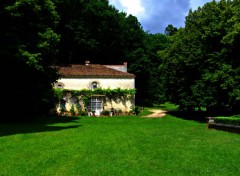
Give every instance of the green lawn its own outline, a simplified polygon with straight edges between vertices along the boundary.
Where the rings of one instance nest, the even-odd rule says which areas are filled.
[[[153,175],[160,176],[190,176],[202,176],[206,175],[213,176],[235,176],[240,174],[240,135],[232,133],[225,132],[207,129],[206,124],[193,121],[189,121],[168,115],[160,119],[147,119],[134,116],[99,118],[95,117],[63,118],[58,118],[58,124],[56,119],[36,123],[20,124],[0,124],[0,175],[22,176],[72,176],[76,175],[81,176],[89,176],[93,175],[106,176],[106,175],[113,176],[136,176],[140,175],[147,176]]]

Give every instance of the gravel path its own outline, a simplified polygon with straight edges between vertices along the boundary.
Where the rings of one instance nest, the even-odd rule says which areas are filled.
[[[147,118],[160,118],[165,116],[166,115],[166,111],[158,109],[151,109],[153,110],[149,110],[152,112],[153,112],[153,113],[146,116],[142,116],[142,117]]]

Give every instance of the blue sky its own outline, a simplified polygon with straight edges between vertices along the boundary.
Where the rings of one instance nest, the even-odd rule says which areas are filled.
[[[121,12],[122,11],[126,12],[127,14],[131,14],[137,17],[143,28],[146,31],[153,34],[158,33],[164,33],[165,28],[170,24],[178,28],[180,27],[184,27],[185,23],[185,17],[187,16],[190,9],[195,10],[199,7],[203,6],[206,2],[210,2],[213,0],[109,0],[108,2]]]

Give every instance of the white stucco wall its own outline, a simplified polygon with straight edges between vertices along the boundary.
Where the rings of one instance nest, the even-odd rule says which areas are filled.
[[[110,111],[112,107],[113,108],[116,110],[122,110],[122,112],[129,112],[134,104],[134,96],[131,96],[124,100],[119,99],[115,100],[110,100],[104,97],[102,98],[106,100],[104,101],[103,102],[103,110],[107,110]],[[80,103],[76,101],[74,97],[70,98],[65,97],[66,101],[65,107],[66,109],[66,111],[70,111],[72,104],[76,109],[76,103]],[[60,105],[57,106],[57,111],[60,112]],[[99,115],[98,113],[97,115]]]
[[[105,107],[104,105],[105,110],[111,110],[111,108],[113,108],[117,110],[122,110],[122,112],[129,112],[131,110],[131,106],[135,105],[134,104],[134,96],[133,96],[128,99],[124,101],[118,100],[120,101],[112,101],[108,100],[105,105]]]
[[[64,86],[61,88],[73,90],[90,89],[93,82],[97,82],[99,88],[106,89],[110,88],[111,89],[121,88],[122,89],[134,89],[135,87],[135,79],[133,78],[127,78],[123,79],[119,78],[63,78],[58,80],[58,83],[54,84],[56,88],[58,84]],[[132,97],[124,100],[113,101],[115,100],[108,100],[103,104],[103,108],[106,110],[110,110],[111,108],[120,109],[124,112],[126,111],[130,111],[132,106],[135,104],[134,96],[130,96]],[[76,103],[78,103],[69,98],[65,97],[67,101],[66,102],[65,106],[67,111],[69,111],[72,105]],[[59,111],[60,106],[57,107],[58,111]]]
[[[127,89],[134,89],[135,87],[135,82],[134,78],[128,78],[124,79],[118,78],[63,78],[58,80],[58,83],[62,83],[64,89],[78,90],[85,89],[90,89],[91,87],[92,82],[97,82],[99,87],[99,88],[108,89],[106,88],[114,89],[118,88]]]

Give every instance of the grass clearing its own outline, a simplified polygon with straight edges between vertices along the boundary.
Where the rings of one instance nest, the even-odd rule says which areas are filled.
[[[163,110],[167,110],[170,111],[174,110],[178,110],[179,106],[171,103],[169,102],[165,102],[165,103],[158,105],[160,104],[154,104],[153,106],[157,108],[159,108]]]
[[[64,176],[81,175],[109,175],[113,176],[134,175],[162,175],[167,176],[194,175],[205,176],[203,175],[220,176],[239,175],[240,171],[239,165],[240,143],[240,135],[236,134],[214,130],[210,130],[206,128],[206,124],[181,119],[168,115],[163,118],[156,119],[140,118],[136,116],[110,117],[76,117],[78,118],[64,117],[57,120],[54,119],[48,122],[44,121],[36,123],[20,124],[0,124],[0,175],[38,175]]]

